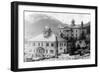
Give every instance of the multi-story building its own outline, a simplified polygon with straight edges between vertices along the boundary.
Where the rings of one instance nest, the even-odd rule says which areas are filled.
[[[87,41],[89,44],[90,38],[90,22],[89,22],[85,24],[84,25],[82,21],[81,24],[78,24],[76,25],[74,20],[73,19],[71,25],[66,25],[65,27],[61,27],[60,30],[60,36],[66,40],[67,40],[67,52],[70,53],[68,52],[72,53],[69,51],[75,49],[76,45],[75,44],[78,40]],[[84,43],[83,41],[81,44],[80,42],[80,48],[82,43],[83,45]],[[85,41],[85,43],[86,43],[86,42]]]
[[[37,36],[33,38],[32,38],[29,40],[28,41],[25,47],[24,54],[25,52],[25,54],[24,58],[25,56],[24,61],[34,61],[32,60],[36,61],[34,60],[40,60],[45,58],[46,59],[47,58],[58,57],[58,55],[66,52],[67,50],[67,45],[66,47],[67,43],[64,39],[59,37],[54,34],[53,33],[49,27],[46,27],[44,32]]]
[[[71,38],[78,39],[79,39],[85,35],[90,34],[90,22],[89,22],[85,24],[84,25],[82,21],[80,25],[75,25],[75,21],[73,19],[71,25],[66,26],[62,28],[60,28],[61,33],[67,38],[67,40]]]

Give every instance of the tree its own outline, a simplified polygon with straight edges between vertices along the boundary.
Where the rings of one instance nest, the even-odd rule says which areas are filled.
[[[51,32],[53,31],[50,30],[52,29],[46,26],[43,33],[44,33],[44,37],[47,38],[50,36],[51,36]]]

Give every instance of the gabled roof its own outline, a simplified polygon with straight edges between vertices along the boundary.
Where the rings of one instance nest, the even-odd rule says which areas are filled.
[[[67,41],[59,36],[57,36],[57,41],[60,41],[58,42],[63,41]]]

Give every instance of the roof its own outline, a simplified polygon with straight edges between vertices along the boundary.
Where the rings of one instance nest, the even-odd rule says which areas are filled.
[[[78,24],[74,26],[69,25],[63,26],[65,27],[60,27],[60,29],[67,29],[65,28],[69,29],[71,28],[75,29],[83,27],[80,25],[82,24]],[[84,23],[83,28],[89,27],[90,26],[90,22],[89,22],[85,24]]]
[[[39,35],[30,39],[29,41],[56,41],[56,37],[55,34],[52,33],[51,36],[50,36],[47,38],[44,37],[43,33]]]
[[[66,40],[62,38],[58,35],[57,37],[57,41],[66,41]]]

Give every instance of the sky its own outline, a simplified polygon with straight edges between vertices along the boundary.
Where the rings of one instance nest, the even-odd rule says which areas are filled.
[[[75,20],[75,24],[78,25],[80,25],[83,20],[84,25],[85,24],[87,23],[91,21],[90,20],[91,15],[90,14],[86,14],[82,13],[81,14],[75,13],[61,13],[47,12],[35,12],[37,11],[34,12],[30,11],[32,12],[26,11],[24,13],[25,29],[25,37],[27,38],[34,37],[40,34],[41,34],[44,29],[45,26],[49,26],[51,28],[55,30],[53,31],[57,31],[57,27],[60,25],[66,25],[66,24],[70,25],[72,20],[74,19]]]
[[[64,13],[60,13],[46,12],[26,12],[25,10],[25,19],[31,22],[34,21],[35,22],[37,20],[34,16],[34,20],[33,17],[31,21],[31,16],[34,15],[38,14],[36,15],[42,15],[43,19],[45,15],[48,16],[49,16],[62,22],[62,23],[69,24],[70,25],[72,20],[74,19],[76,24],[80,24],[82,20],[84,24],[85,23],[86,23],[90,21],[91,14],[90,16],[90,14],[86,14],[82,13],[81,14],[77,13],[68,13],[70,12],[66,13],[68,12]],[[44,16],[43,17],[43,15],[44,15]],[[46,18],[46,17],[45,16],[45,18]],[[39,19],[39,18],[38,17],[38,19]]]

